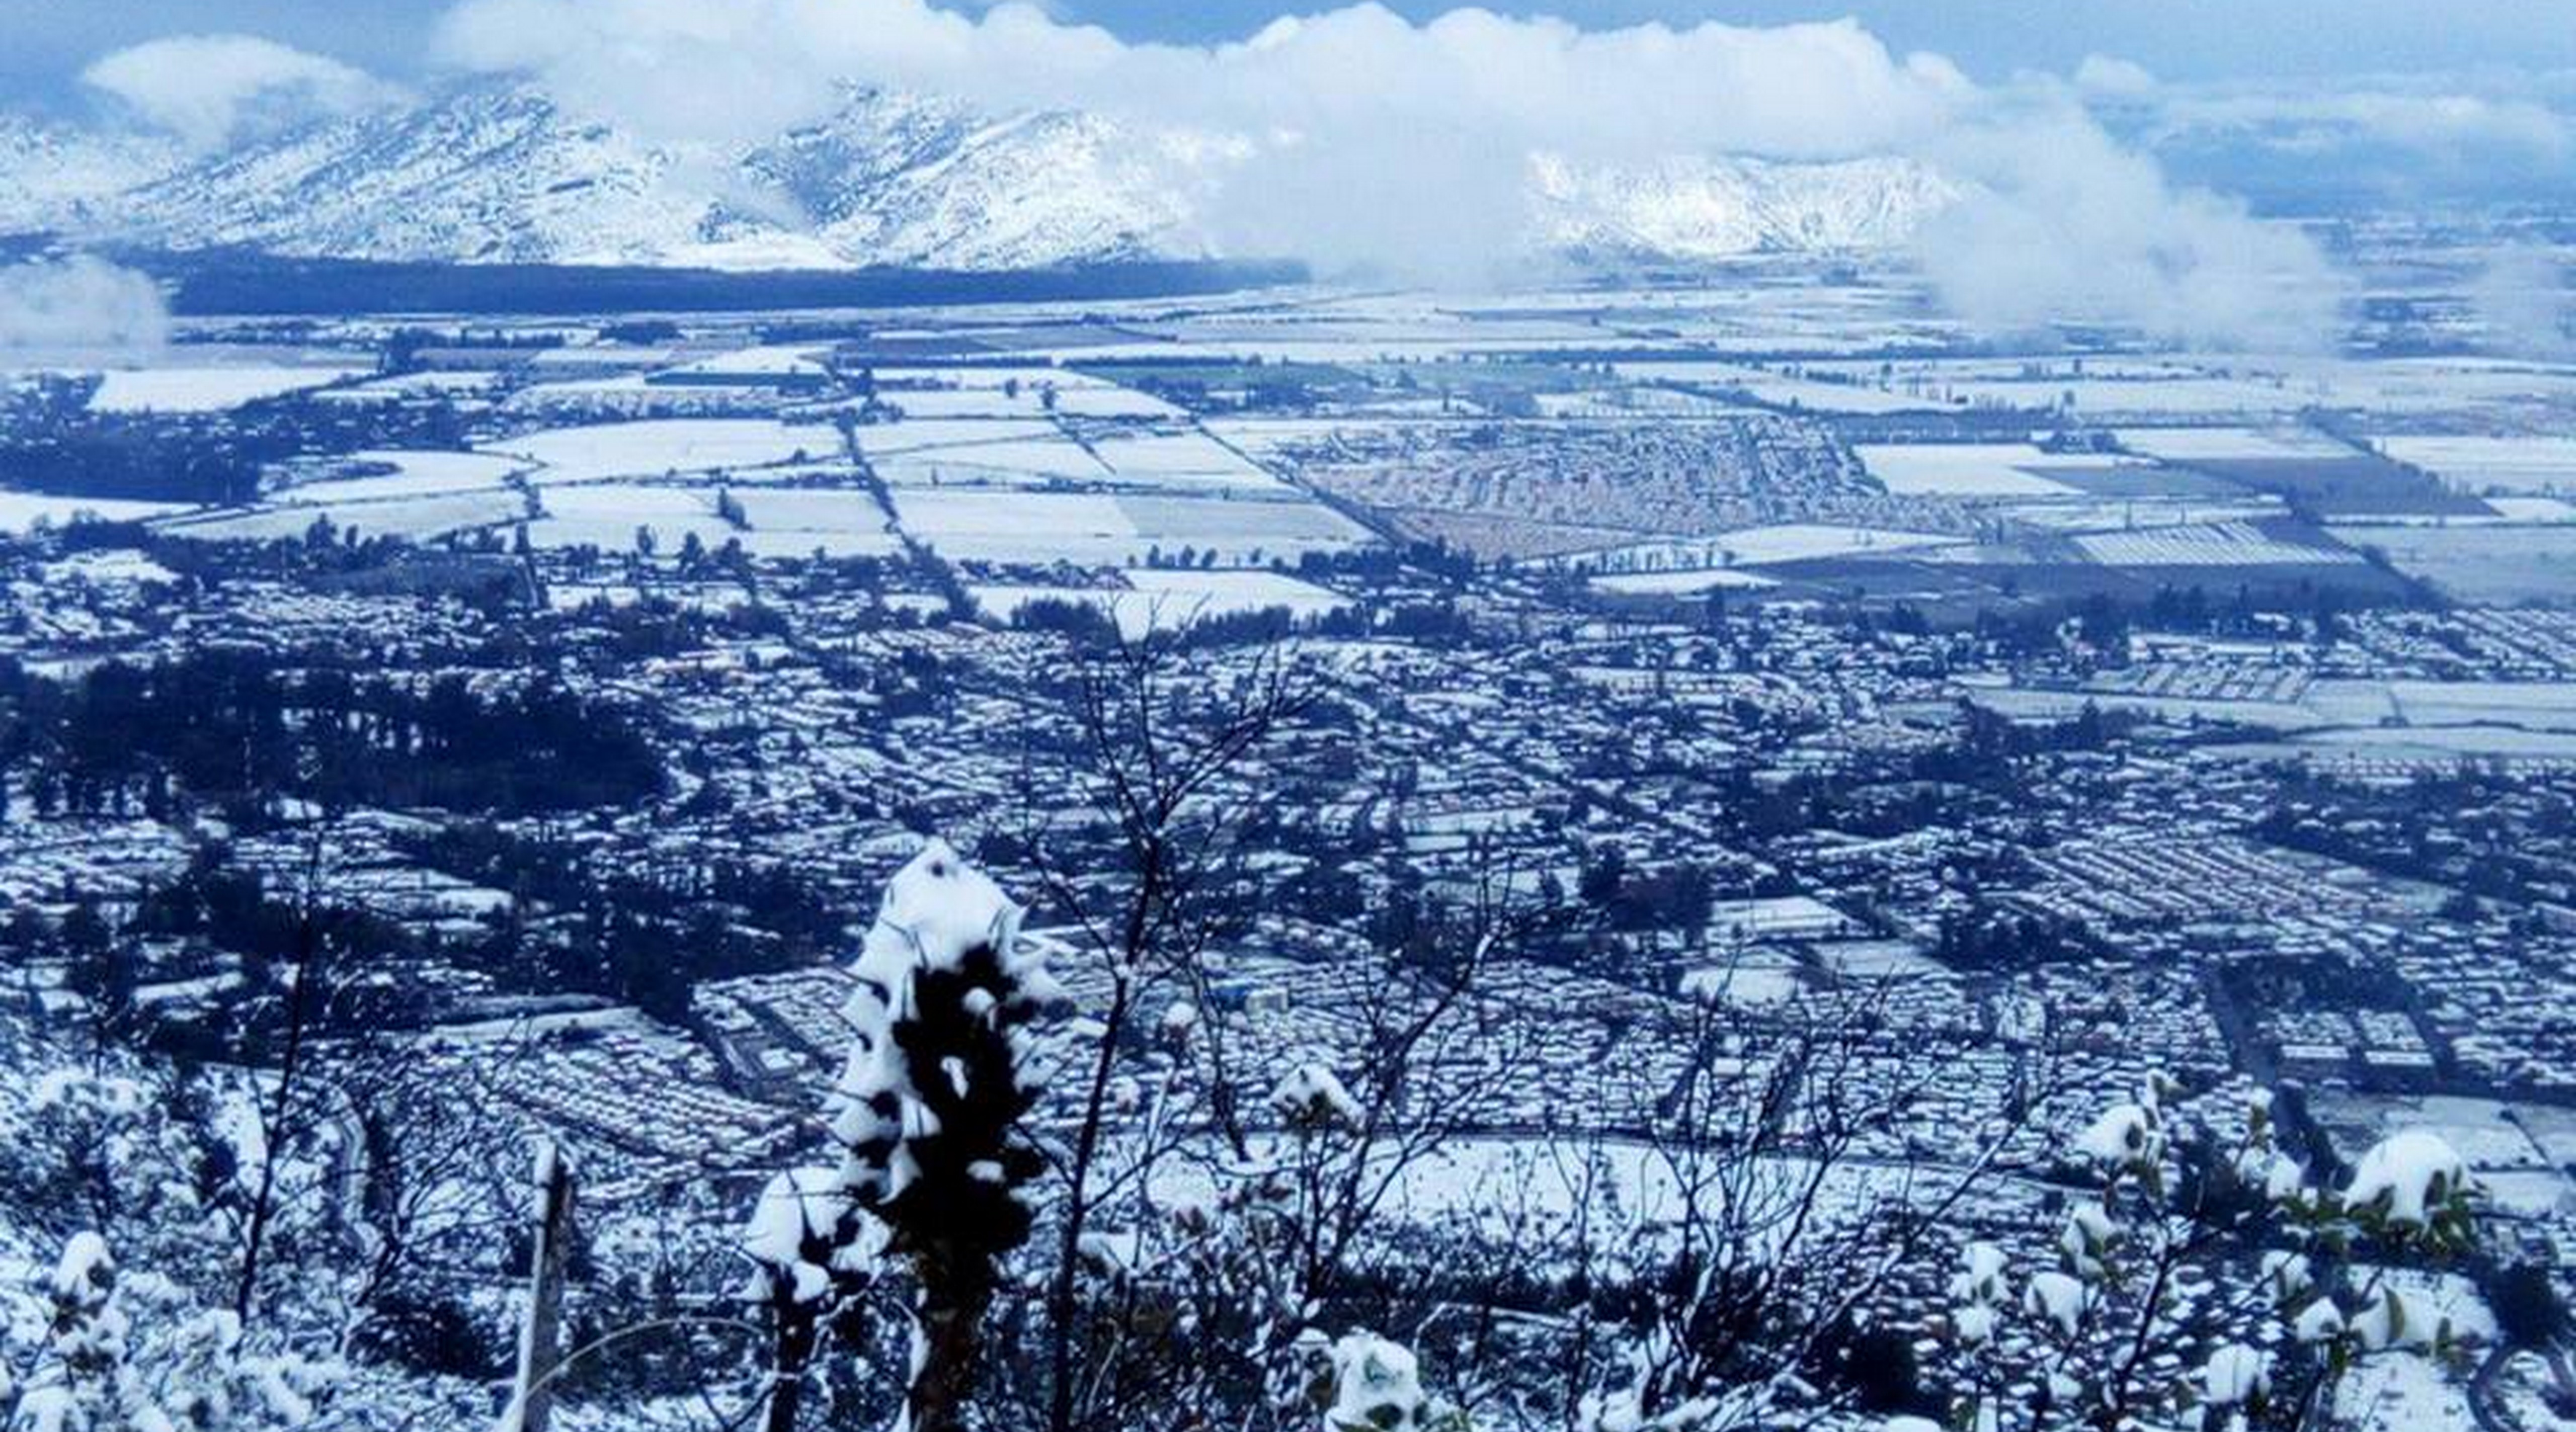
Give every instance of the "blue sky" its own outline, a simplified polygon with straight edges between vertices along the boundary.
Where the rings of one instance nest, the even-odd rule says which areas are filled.
[[[2129,58],[2170,79],[2322,78],[2348,73],[2501,67],[2532,71],[2576,69],[2576,0],[1985,0],[1566,0],[1533,5],[1505,1],[1492,7],[1515,13],[1550,12],[1594,29],[1658,19],[1679,23],[1709,18],[1753,25],[1854,15],[1898,50],[1935,50],[1989,81],[2026,67],[2065,71],[2093,52]],[[61,99],[81,66],[105,51],[173,32],[237,31],[260,34],[396,76],[417,73],[441,0],[0,0],[0,88],[19,96]],[[1283,10],[1324,8],[1272,0],[1055,0],[1057,16],[1104,25],[1126,38],[1193,41],[1240,36]],[[1438,0],[1390,0],[1391,7],[1418,19],[1451,7]]]

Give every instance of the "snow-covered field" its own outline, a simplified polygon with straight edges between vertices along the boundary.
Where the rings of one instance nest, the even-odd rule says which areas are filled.
[[[899,421],[866,424],[855,430],[860,450],[872,460],[939,449],[1008,442],[1051,442],[1060,437],[1060,430],[1050,420],[1010,418],[918,418],[909,416]]]
[[[718,546],[737,530],[716,515],[714,489],[646,485],[634,483],[551,485],[540,494],[545,515],[529,525],[530,543],[542,547],[564,547],[588,544],[610,552],[635,550],[640,531],[650,531],[657,553],[668,556],[693,532],[709,549]]]
[[[901,409],[910,418],[997,417],[1041,417],[1051,413],[1067,417],[1160,418],[1179,416],[1179,410],[1152,396],[1088,375],[1050,367],[978,367],[922,369],[879,368],[874,372],[879,397]]]
[[[1629,573],[1594,577],[1590,585],[1604,591],[1635,595],[1687,595],[1720,589],[1733,590],[1754,589],[1778,585],[1774,580],[1749,571],[1725,568]]]
[[[1831,374],[1901,392],[1918,393],[1938,406],[1977,404],[2031,410],[2054,409],[2071,400],[2074,412],[2094,418],[2119,417],[2152,421],[2290,414],[2333,395],[2333,373],[2298,371],[2258,373],[2155,360],[2087,360],[2081,373],[2064,363],[2044,363],[2037,372],[2020,359],[1947,359],[1882,365],[1871,360],[1838,360],[1804,365],[1810,374]]]
[[[2015,521],[2047,532],[2076,533],[2133,528],[2156,528],[2223,522],[2246,522],[2285,515],[2287,506],[2274,497],[2254,497],[2218,501],[2168,497],[2098,498],[2084,501],[2043,500],[2015,503],[2002,510]]]
[[[193,413],[226,411],[253,401],[316,388],[366,373],[364,368],[337,366],[242,365],[109,369],[89,405],[94,412],[131,413],[138,412]]]
[[[767,419],[666,419],[551,429],[483,444],[483,449],[543,465],[537,481],[553,483],[616,477],[648,477],[671,473],[697,473],[766,466],[824,456],[839,450],[839,434],[828,425],[791,425]]]
[[[1034,562],[1069,561],[1079,565],[1125,565],[1148,545],[1115,497],[1093,494],[990,492],[906,488],[894,493],[902,529],[950,559]]]
[[[1975,444],[1863,445],[1854,448],[1867,471],[1895,495],[1995,496],[2030,497],[2073,494],[2080,490],[2044,475],[2049,466],[2100,466],[2103,459],[2090,455],[2075,457],[2047,453],[2029,443]]]
[[[526,470],[526,462],[504,456],[471,452],[368,450],[334,461],[330,470],[354,475],[326,477],[273,488],[264,495],[267,502],[304,504],[369,500],[501,487],[513,473]],[[391,473],[367,474],[366,469],[392,467]]]
[[[863,429],[859,441],[880,479],[892,486],[982,485],[987,486],[1038,485],[1051,479],[1104,484],[1112,475],[1106,465],[1061,433],[927,447],[880,458],[870,436],[881,429]]]
[[[1704,538],[1639,544],[1584,554],[1570,560],[1572,565],[1604,575],[1705,570],[1833,557],[1909,551],[1963,542],[1961,536],[1841,525],[1799,523],[1748,528]]]
[[[890,555],[901,549],[884,512],[871,493],[856,489],[746,489],[733,494],[741,505],[752,530],[735,534],[754,555],[806,555],[818,548],[833,556]]]
[[[1653,361],[1615,365],[1616,376],[1634,381],[1671,383],[1695,388],[1740,389],[1767,403],[1819,412],[1874,414],[1943,409],[1953,404],[1921,393],[1884,389],[1867,382],[1829,381],[1792,374],[1777,373],[1747,364],[1713,362]]]
[[[1167,431],[1122,429],[1103,433],[1091,439],[1093,451],[1124,483],[1150,485],[1180,490],[1238,490],[1285,492],[1287,485],[1206,434],[1192,430]]]
[[[526,516],[525,499],[514,490],[496,488],[426,495],[314,505],[274,506],[179,520],[166,524],[166,530],[180,535],[215,540],[267,540],[304,535],[317,520],[327,517],[336,529],[363,537],[394,534],[415,541],[432,540],[447,533],[514,522]]]
[[[821,360],[824,345],[757,345],[673,366],[654,375],[657,379],[684,384],[697,381],[725,379],[785,380],[798,379],[820,379],[826,373]]]
[[[2362,559],[2356,552],[2281,541],[2248,523],[2230,522],[2132,531],[2089,533],[2071,539],[2094,561],[2110,566],[2207,566],[2359,563]]]
[[[2532,598],[2562,602],[2576,587],[2576,527],[2560,525],[2536,526],[2457,525],[2436,527],[2384,524],[2334,524],[2334,535],[2352,545],[2378,547],[2401,572],[2431,581],[2456,600],[2507,604]]]
[[[323,402],[360,404],[393,402],[436,397],[469,401],[478,400],[498,387],[498,375],[492,371],[439,369],[392,375],[331,389],[316,395]]]
[[[2493,488],[2514,492],[2576,491],[2576,437],[2474,437],[2393,435],[2375,440],[2389,458],[2429,471],[2455,487],[2476,493]]]
[[[2225,427],[2127,428],[2117,434],[2123,446],[2131,451],[2169,462],[2186,463],[2197,460],[2247,460],[2344,458],[2356,455],[2352,449],[2336,440],[2309,429],[2292,426],[2256,427]]]
[[[1023,585],[986,585],[969,588],[981,611],[1006,622],[1027,605],[1044,600],[1090,603],[1105,607],[1125,635],[1136,638],[1154,630],[1170,630],[1203,620],[1277,608],[1302,618],[1347,608],[1348,600],[1324,588],[1273,572],[1232,570],[1189,571],[1138,569],[1127,572],[1128,590]]]
[[[191,510],[183,504],[89,498],[0,490],[0,532],[23,532],[40,523],[60,526],[82,515],[108,521],[141,521]]]
[[[1063,561],[1086,566],[1125,566],[1142,562],[1150,551],[1216,553],[1220,564],[1253,565],[1311,550],[1335,550],[1365,544],[1367,532],[1328,509],[1312,503],[1117,496],[1089,493],[978,491],[905,487],[894,494],[902,529],[951,559],[1036,563]]]
[[[45,565],[46,581],[98,585],[174,583],[180,580],[177,574],[140,552],[120,549],[82,552]]]

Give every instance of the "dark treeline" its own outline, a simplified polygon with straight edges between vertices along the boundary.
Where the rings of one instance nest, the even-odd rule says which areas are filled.
[[[120,260],[174,281],[173,311],[188,316],[319,314],[384,311],[548,315],[636,312],[719,312],[925,305],[974,302],[1102,300],[1221,292],[1303,281],[1303,266],[1278,262],[1133,262],[994,273],[899,269],[733,273],[706,270],[518,264],[401,263],[276,257],[233,251],[194,255],[122,254]]]
[[[94,413],[64,393],[7,407],[0,420],[0,470],[14,488],[76,497],[220,505],[246,503],[257,497],[262,469],[285,459],[322,453],[346,453],[372,447],[453,448],[463,445],[463,421],[451,404],[332,404],[295,396],[253,402],[224,413]]]
[[[512,896],[512,906],[487,918],[483,934],[445,953],[458,964],[487,973],[503,991],[590,993],[637,1006],[661,1019],[676,1021],[687,1015],[690,989],[697,982],[812,964],[839,949],[852,913],[843,900],[788,868],[715,856],[650,872],[604,871],[576,846],[518,835],[484,823],[469,821],[398,840],[411,859]],[[518,912],[539,907],[553,912],[541,926],[528,923]]]
[[[11,665],[0,668],[0,760],[29,765],[29,798],[45,812],[165,814],[184,798],[254,820],[278,797],[293,797],[325,806],[436,807],[470,813],[521,814],[630,803],[660,790],[664,772],[651,745],[620,712],[542,681],[487,692],[454,674],[419,687],[331,668],[297,670],[265,652],[217,649],[148,667],[108,662],[69,684],[50,681]]]

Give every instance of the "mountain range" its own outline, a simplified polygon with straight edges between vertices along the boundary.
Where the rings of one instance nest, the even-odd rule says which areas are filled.
[[[766,270],[884,267],[996,271],[1153,259],[1218,257],[1194,223],[1185,147],[1097,116],[1052,110],[996,117],[941,98],[852,85],[826,120],[750,145],[661,144],[565,109],[532,83],[483,80],[278,130],[207,156],[167,139],[0,116],[0,235],[42,234],[168,250],[244,248],[283,255],[458,263],[599,264]],[[1903,158],[1788,165],[1719,155],[1624,169],[1583,168],[1543,156],[1531,165],[1532,245],[1577,257],[1692,261],[1750,253],[1872,249],[1899,245],[1958,192],[1938,174]]]

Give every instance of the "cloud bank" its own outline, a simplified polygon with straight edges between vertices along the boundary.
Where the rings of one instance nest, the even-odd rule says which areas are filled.
[[[2298,230],[2257,222],[2238,203],[2204,191],[2173,188],[2152,160],[2118,145],[2088,121],[2065,116],[1962,131],[1944,140],[1944,150],[1988,183],[1926,225],[1916,244],[1925,272],[1952,308],[1986,327],[2027,330],[2056,319],[2133,326],[2162,337],[2212,347],[2305,351],[2331,339],[2346,286]]]
[[[195,150],[210,151],[267,129],[317,115],[348,113],[391,97],[391,87],[353,66],[258,37],[233,34],[173,35],[113,52],[87,67],[81,78],[150,125],[173,133]]]
[[[1969,197],[1924,236],[1922,258],[1946,301],[1971,322],[2020,326],[2070,316],[2211,343],[2326,342],[2333,317],[2333,275],[2310,245],[2213,196],[2180,188],[2096,123],[2087,104],[2154,102],[2165,88],[2140,66],[2097,55],[2069,82],[2034,76],[1981,85],[1938,54],[1896,52],[1858,23],[1588,27],[1467,8],[1415,23],[1373,2],[1278,19],[1237,42],[1203,45],[1132,42],[1023,2],[948,8],[921,0],[455,0],[439,23],[434,56],[446,69],[530,77],[570,108],[682,150],[682,162],[723,165],[722,152],[829,116],[851,82],[952,96],[993,112],[1069,108],[1103,115],[1149,138],[1137,148],[1195,214],[1200,236],[1216,253],[1303,257],[1327,273],[1369,269],[1418,280],[1476,283],[1506,276],[1528,256],[1532,157],[1628,171],[1715,154],[1812,161],[1895,155],[1929,165]],[[391,87],[343,63],[244,35],[192,35],[157,40],[106,56],[83,77],[131,112],[207,151],[312,114],[348,113],[391,98]]]
[[[2475,277],[2466,296],[2485,333],[2486,348],[2500,355],[2548,361],[2576,359],[2576,275],[2564,270],[2554,252],[2536,245],[2515,245],[2498,251]]]
[[[2152,164],[2114,144],[2087,116],[2074,86],[1984,88],[1937,54],[1897,54],[1855,21],[1763,27],[1647,24],[1609,30],[1463,8],[1417,24],[1373,3],[1276,20],[1242,41],[1205,46],[1137,43],[1015,3],[964,13],[910,0],[459,0],[441,24],[438,54],[467,71],[532,74],[565,103],[664,141],[748,142],[828,114],[844,81],[949,94],[995,110],[1079,108],[1150,132],[1219,252],[1305,257],[1328,271],[1364,265],[1415,278],[1485,281],[1519,257],[1528,232],[1530,156],[1543,152],[1573,163],[1632,166],[1716,153],[1811,161],[1898,154],[1935,166],[1974,196],[1927,244],[1925,257],[1947,300],[1971,321],[2021,324],[2069,314],[2205,341],[2315,344],[2326,339],[2332,306],[2283,297],[2329,290],[2327,268],[2304,240],[2258,225],[2236,206],[2168,186]],[[2144,71],[2104,58],[2087,66],[2090,87],[2135,93],[2155,83]]]
[[[73,350],[147,356],[163,348],[169,334],[169,316],[160,290],[147,276],[92,257],[80,256],[64,260],[37,261],[0,268],[0,353]]]

